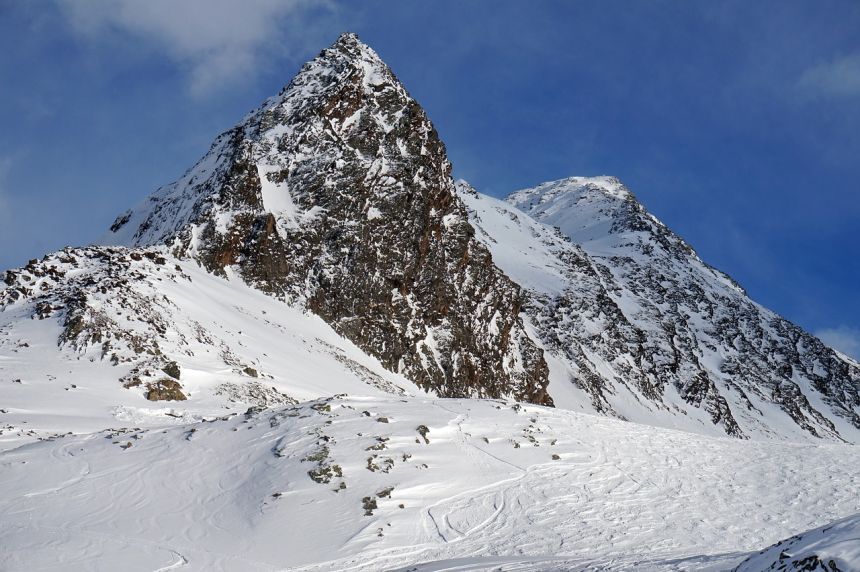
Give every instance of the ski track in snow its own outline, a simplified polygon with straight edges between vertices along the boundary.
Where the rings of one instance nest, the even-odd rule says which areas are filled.
[[[553,409],[497,401],[345,397],[265,410],[260,413],[161,429],[118,431],[46,441],[0,453],[1,512],[0,545],[0,570],[76,569],[301,570],[727,570],[747,556],[781,539],[859,512],[860,452],[851,445],[780,444],[705,437]],[[308,477],[317,461],[342,468],[342,476],[320,484]],[[367,517],[362,499],[373,498],[377,505]],[[429,428],[427,445],[415,430],[420,424]]]
[[[790,505],[800,512],[824,509],[833,498],[823,495],[805,506],[802,497],[807,467],[780,472],[779,462],[770,458],[770,475],[753,465],[756,455],[766,454],[768,446],[716,440],[713,444],[719,457],[695,456],[702,438],[676,433],[669,448],[659,440],[648,440],[643,450],[637,442],[638,455],[622,443],[605,441],[595,448],[575,439],[571,440],[582,449],[560,462],[521,468],[473,445],[467,444],[461,429],[456,440],[459,450],[472,460],[479,452],[520,470],[522,475],[463,492],[435,503],[423,513],[447,548],[426,548],[425,555],[436,557],[442,552],[455,552],[460,558],[406,568],[410,570],[625,569],[718,569],[737,564],[740,553],[733,550],[738,540],[766,542],[767,530],[786,521],[766,514],[769,507]],[[507,546],[522,554],[586,553],[608,547],[605,559],[591,561],[561,558],[483,557],[488,551]],[[388,565],[386,555],[380,553],[348,569]],[[859,478],[855,473],[840,500],[850,502]],[[738,467],[737,482],[720,478],[720,469]],[[645,544],[650,552],[668,556],[649,560],[638,555]],[[818,471],[812,482],[829,482],[828,469]],[[703,554],[716,548],[725,550],[725,554]],[[698,513],[696,518],[684,518],[682,513]],[[797,453],[797,447],[786,446],[786,452]],[[452,422],[461,425],[463,415]],[[692,546],[704,553],[689,552]],[[434,538],[422,538],[425,545]],[[447,547],[460,542],[456,550]],[[753,456],[745,459],[744,449]],[[755,484],[756,475],[764,480]],[[689,544],[696,537],[700,543]]]

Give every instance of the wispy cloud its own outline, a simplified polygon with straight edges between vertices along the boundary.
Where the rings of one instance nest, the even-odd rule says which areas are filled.
[[[860,96],[860,52],[850,55],[839,57],[816,65],[805,70],[801,75],[798,81],[798,86],[804,96],[811,98],[832,97],[853,97]]]
[[[77,33],[90,38],[113,32],[126,36],[130,35],[151,43],[158,50],[189,71],[191,93],[200,94],[220,83],[233,81],[251,75],[263,54],[301,48],[314,26],[312,16],[333,9],[333,1],[289,0],[153,0],[57,0]]]
[[[860,361],[860,329],[844,326],[836,326],[838,327],[821,329],[815,332],[815,335],[828,345],[837,350]]]

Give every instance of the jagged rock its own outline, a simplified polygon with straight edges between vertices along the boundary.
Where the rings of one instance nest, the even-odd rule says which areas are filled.
[[[173,378],[179,380],[181,373],[180,366],[174,361],[169,361],[162,369],[162,371]]]
[[[428,117],[377,55],[350,33],[308,63],[284,90],[216,140],[210,152],[180,180],[160,190],[140,206],[118,218],[106,240],[137,246],[170,244],[178,256],[193,257],[217,274],[231,267],[251,285],[291,302],[304,305],[393,371],[400,372],[423,387],[444,396],[504,396],[551,405],[547,389],[547,367],[541,351],[525,333],[519,314],[522,302],[521,290],[495,267],[487,250],[475,240],[463,206],[455,193],[445,149]]]

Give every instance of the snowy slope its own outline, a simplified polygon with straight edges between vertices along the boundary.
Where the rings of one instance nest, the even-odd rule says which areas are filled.
[[[716,432],[741,437],[791,439],[821,438],[857,442],[860,437],[860,367],[799,328],[750,300],[736,282],[702,262],[691,248],[645,210],[615,178],[570,178],[514,193],[504,202],[481,195],[464,182],[459,183],[460,195],[469,208],[471,222],[501,268],[530,293],[526,311],[532,320],[532,334],[548,349],[551,372],[550,392],[560,406],[598,411],[626,419],[708,433]]]
[[[620,418],[667,427],[680,428],[707,434],[724,435],[726,430],[712,422],[707,412],[699,408],[691,408],[687,414],[682,414],[683,400],[670,394],[657,403],[618,369],[634,365],[627,343],[616,351],[607,343],[614,338],[629,338],[638,341],[638,333],[626,322],[622,308],[614,301],[597,266],[585,252],[554,228],[536,221],[518,209],[500,200],[478,193],[462,180],[457,186],[479,236],[486,243],[498,265],[529,292],[529,303],[525,310],[532,315],[532,335],[543,342],[550,366],[550,391],[556,406],[573,410],[607,414]],[[541,320],[552,318],[552,327],[540,328]],[[791,437],[802,438],[801,432],[792,432]],[[762,425],[757,417],[750,422]],[[757,433],[767,433],[765,425]]]
[[[317,317],[300,311],[245,285],[241,280],[216,277],[191,262],[174,259],[163,249],[130,250],[122,248],[95,247],[60,251],[17,271],[8,272],[6,283],[0,283],[0,444],[13,447],[23,439],[42,438],[56,433],[96,431],[113,426],[175,422],[248,409],[248,405],[284,403],[341,393],[368,395],[424,393],[400,375],[392,374]],[[149,384],[166,381],[176,383],[187,400],[148,401]]]
[[[860,570],[860,514],[850,517],[807,532],[802,533],[780,542],[750,557],[735,569],[735,572],[759,572],[770,571],[801,572],[849,572]]]
[[[191,570],[382,570],[424,563],[423,570],[482,569],[507,563],[508,569],[559,570],[728,570],[750,553],[790,535],[860,511],[860,449],[846,445],[795,445],[698,436],[548,408],[500,401],[344,397],[273,408],[161,429],[128,429],[59,438],[0,453],[3,493],[0,497],[0,568],[11,571],[37,568],[155,570],[171,566]]]

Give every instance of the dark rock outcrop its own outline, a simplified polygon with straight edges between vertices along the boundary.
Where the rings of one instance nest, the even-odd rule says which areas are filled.
[[[169,243],[177,256],[195,258],[216,274],[237,273],[250,285],[313,311],[391,370],[401,372],[424,388],[444,396],[504,396],[549,405],[547,367],[541,351],[526,334],[519,316],[522,300],[521,289],[496,268],[487,249],[476,240],[464,209],[455,193],[445,149],[429,119],[379,57],[352,34],[347,34],[309,63],[286,88],[234,128],[219,137],[208,154],[180,180],[158,191],[140,206],[118,218],[106,240],[140,246]]]

